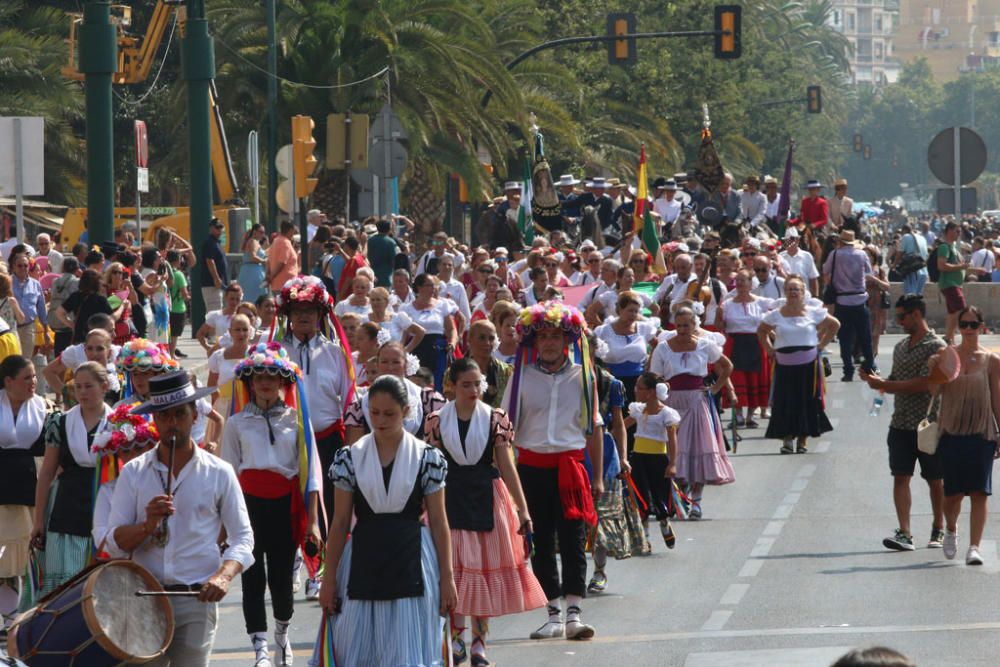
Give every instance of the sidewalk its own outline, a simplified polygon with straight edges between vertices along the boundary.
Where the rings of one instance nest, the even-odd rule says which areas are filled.
[[[185,370],[194,372],[200,381],[204,384],[207,380],[208,373],[206,353],[194,337],[190,323],[185,327],[184,332],[177,342],[177,348],[189,357],[177,359]]]

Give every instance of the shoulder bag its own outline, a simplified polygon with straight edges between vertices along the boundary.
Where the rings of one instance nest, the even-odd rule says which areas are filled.
[[[931,421],[930,416],[932,413],[936,398],[932,397],[925,418],[918,424],[917,431],[917,445],[919,451],[929,455],[934,455],[937,450],[940,436],[938,420]]]
[[[914,243],[917,248],[917,253],[912,254],[905,253],[896,268],[900,275],[905,277],[922,269],[928,264],[919,254],[919,245],[914,236]]]

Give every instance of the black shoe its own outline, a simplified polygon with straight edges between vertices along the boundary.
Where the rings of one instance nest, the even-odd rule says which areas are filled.
[[[174,356],[176,358],[188,358],[189,356],[179,349],[175,349]]]
[[[840,381],[848,383],[853,381],[853,376],[845,375],[843,375]]]

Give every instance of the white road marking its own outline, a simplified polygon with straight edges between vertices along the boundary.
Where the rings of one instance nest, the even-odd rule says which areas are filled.
[[[816,464],[804,464],[800,469],[796,477],[809,477],[815,473],[817,467]]]
[[[789,491],[794,492],[801,492],[805,490],[809,483],[809,479],[807,478],[798,477],[793,480],[792,484],[790,487]]]
[[[785,525],[785,521],[770,521],[762,532],[763,536],[777,537],[780,533]]]
[[[795,506],[789,505],[779,505],[772,516],[772,520],[787,519],[791,513]]]
[[[703,624],[702,629],[704,631],[717,631],[722,630],[732,615],[732,610],[717,610],[712,612],[708,620]]]
[[[793,492],[785,495],[784,499],[782,500],[782,504],[794,505],[800,500],[801,494]]]
[[[739,604],[746,593],[750,589],[750,584],[740,583],[734,583],[729,586],[719,602],[719,605],[730,606],[734,606]]]
[[[775,542],[775,538],[767,537],[760,537],[757,541],[749,556],[752,558],[762,558],[768,555]]]
[[[740,571],[737,576],[740,578],[756,577],[765,561],[758,559],[747,559],[744,563]]]

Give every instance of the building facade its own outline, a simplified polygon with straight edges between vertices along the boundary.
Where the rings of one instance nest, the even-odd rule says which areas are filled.
[[[835,0],[830,19],[832,27],[843,34],[853,47],[853,53],[849,55],[852,79],[855,84],[879,86],[896,81],[900,67],[895,55],[893,36],[895,21],[895,6],[886,0]]]
[[[899,18],[894,40],[897,58],[903,63],[922,57],[927,59],[936,80],[947,81],[955,79],[963,72],[1000,66],[1000,0],[899,0]]]

